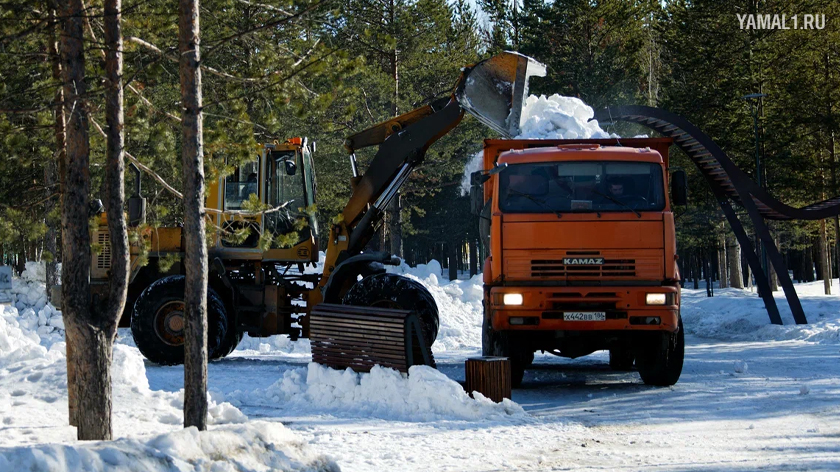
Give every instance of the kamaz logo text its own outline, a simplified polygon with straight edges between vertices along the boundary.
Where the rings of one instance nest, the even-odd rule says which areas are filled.
[[[563,265],[604,265],[604,258],[563,258]]]

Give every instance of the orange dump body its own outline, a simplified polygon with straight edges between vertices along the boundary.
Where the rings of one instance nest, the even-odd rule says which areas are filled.
[[[556,349],[551,340],[565,333],[600,332],[677,331],[680,298],[679,277],[676,261],[675,225],[668,194],[668,149],[672,141],[668,138],[595,140],[486,140],[484,151],[484,169],[492,169],[497,163],[509,166],[484,184],[484,201],[490,201],[490,254],[484,263],[485,313],[494,330],[553,331],[554,337],[542,337],[535,349]],[[656,209],[640,209],[638,213],[624,208],[607,211],[586,210],[593,201],[573,200],[571,211],[505,211],[500,208],[500,182],[503,174],[521,164],[564,163],[611,163],[618,168],[627,163],[652,163],[650,174],[661,172],[662,204]],[[593,180],[588,190],[601,198],[608,184]],[[664,294],[665,304],[653,305],[647,303],[648,294]],[[505,294],[521,295],[521,304],[505,304]],[[528,196],[534,209],[545,204]],[[596,314],[597,320],[587,320],[587,314]]]

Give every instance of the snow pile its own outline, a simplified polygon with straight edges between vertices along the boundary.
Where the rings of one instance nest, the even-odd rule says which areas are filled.
[[[33,331],[38,334],[43,344],[48,347],[54,343],[62,341],[64,336],[64,327],[61,312],[48,301],[45,286],[45,266],[43,262],[31,262],[26,262],[25,269],[22,273],[20,278],[14,279],[11,292],[13,296],[12,305],[16,310],[19,324],[27,331]]]
[[[175,472],[198,471],[272,471],[276,470],[339,471],[338,465],[328,457],[316,454],[292,432],[280,423],[252,422],[247,425],[221,428],[210,431],[200,432],[194,427],[141,440],[129,439],[73,445],[45,444],[33,447],[21,447],[0,449],[0,470],[8,471],[29,470],[69,471],[82,470],[90,472],[105,471],[170,471]]]
[[[288,335],[278,335],[262,338],[254,338],[245,334],[242,340],[237,347],[234,355],[282,355],[288,357],[308,357],[311,353],[310,344],[309,339],[301,338],[296,341],[292,341]]]
[[[51,440],[62,440],[69,431],[66,425],[67,410],[66,347],[64,342],[53,342],[48,349],[35,331],[30,330],[13,307],[3,307],[0,319],[0,421],[4,425],[19,424],[22,420],[32,427],[53,428]],[[115,435],[154,433],[183,423],[183,391],[176,393],[150,390],[143,357],[136,348],[115,343],[113,352],[112,375]],[[237,408],[221,399],[210,396],[208,420],[210,424],[239,423],[248,420]],[[11,444],[28,441],[13,429],[0,429],[0,444]],[[121,428],[131,427],[129,432]]]
[[[447,351],[468,350],[474,351],[480,349],[482,316],[483,286],[482,276],[479,274],[468,280],[441,281],[440,276],[442,270],[439,261],[433,260],[426,264],[420,264],[412,268],[404,263],[399,266],[388,266],[388,272],[403,275],[421,282],[433,296],[438,307],[440,324],[439,334],[433,346],[433,352],[437,355]]]
[[[801,326],[795,324],[783,292],[775,292],[774,297],[785,325],[771,325],[763,301],[753,292],[747,290],[728,288],[715,290],[715,297],[707,298],[705,290],[683,289],[681,314],[687,333],[703,337],[728,340],[753,341],[799,340],[825,344],[840,344],[840,295],[823,295],[823,281],[794,284],[809,323]],[[831,293],[839,293],[836,279]]]
[[[460,385],[435,369],[427,366],[411,366],[408,376],[395,370],[376,366],[368,373],[356,373],[349,369],[343,371],[331,369],[312,362],[307,368],[300,368],[286,371],[283,377],[266,389],[249,392],[234,392],[233,396],[238,397],[240,401],[274,406],[281,404],[298,412],[309,409],[330,410],[343,415],[348,414],[392,420],[415,421],[433,421],[443,419],[475,420],[525,417],[524,410],[517,404],[507,399],[497,404],[476,392],[471,399]]]
[[[562,96],[558,94],[554,94],[548,97],[532,95],[526,98],[522,111],[520,125],[520,134],[514,138],[521,139],[599,139],[617,137],[608,133],[601,129],[597,121],[588,121],[595,116],[593,109],[578,98]],[[460,187],[462,196],[469,192],[471,173],[482,169],[483,163],[483,151],[475,154],[467,163]]]
[[[610,134],[602,130],[596,120],[588,121],[595,116],[593,109],[578,98],[561,96],[555,93],[549,97],[532,95],[527,98],[523,107],[519,138],[528,139],[592,139],[611,138]]]

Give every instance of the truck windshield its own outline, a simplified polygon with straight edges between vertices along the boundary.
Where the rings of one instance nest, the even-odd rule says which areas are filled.
[[[502,211],[514,213],[579,212],[625,212],[658,211],[664,208],[665,200],[661,166],[655,163],[606,161],[602,162],[554,162],[511,165],[500,174],[499,206]]]

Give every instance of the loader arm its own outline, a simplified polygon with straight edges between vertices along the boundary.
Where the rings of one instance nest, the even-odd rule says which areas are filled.
[[[347,138],[344,145],[350,154],[354,177],[351,181],[352,194],[340,216],[339,222],[332,226],[327,247],[323,275],[318,285],[322,290],[328,285],[340,284],[345,286],[345,281],[332,281],[331,275],[338,265],[361,252],[372,237],[389,203],[395,198],[413,170],[421,164],[429,147],[459,124],[466,110],[477,117],[481,122],[500,133],[508,136],[517,134],[522,105],[527,94],[527,82],[530,76],[546,74],[544,66],[530,58],[517,53],[505,52],[463,69],[451,95],[371,127]],[[363,176],[357,176],[354,151],[375,145],[380,146]],[[321,301],[333,302],[324,298],[317,288],[310,296],[310,307]],[[383,254],[383,261],[391,258]]]
[[[429,147],[462,121],[464,111],[454,97],[445,100],[441,100],[420,109],[407,113],[409,126],[392,133],[379,144],[379,148],[365,173],[356,185],[350,198],[342,213],[343,220],[351,231],[347,251],[354,254],[362,250],[372,236],[380,220],[385,209],[407,180],[412,170],[421,164]],[[383,124],[390,127],[396,127],[400,117]],[[381,125],[370,129],[378,133]]]

